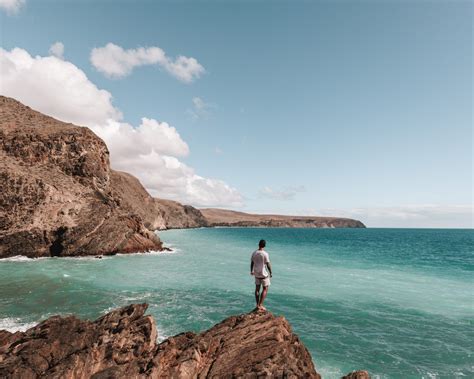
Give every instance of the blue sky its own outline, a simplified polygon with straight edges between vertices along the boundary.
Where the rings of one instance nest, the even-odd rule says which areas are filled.
[[[143,117],[166,122],[176,128],[190,152],[178,158],[202,177],[220,179],[241,194],[241,203],[194,204],[225,206],[246,211],[294,214],[332,214],[359,218],[371,226],[472,227],[472,104],[472,2],[343,1],[241,2],[225,1],[163,2],[141,1],[25,1],[19,9],[1,12],[1,45],[7,52],[16,47],[26,50],[31,56],[48,56],[49,47],[59,40],[64,46],[64,59],[83,71],[91,83],[111,93],[113,106],[122,112],[124,122],[137,127]],[[173,58],[181,55],[195,58],[206,71],[188,83],[181,81],[155,64],[136,67],[123,78],[110,78],[91,64],[91,51],[110,43],[128,49],[157,46]],[[199,109],[192,102],[200,98]]]

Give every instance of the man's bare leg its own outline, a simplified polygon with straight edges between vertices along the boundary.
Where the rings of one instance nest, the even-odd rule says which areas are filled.
[[[261,293],[259,301],[257,305],[257,309],[258,308],[262,310],[266,310],[266,309],[263,305],[263,303],[266,297],[268,290],[268,286],[264,286],[263,289],[262,293]]]
[[[256,304],[256,308],[260,307],[259,306],[260,296],[260,284],[258,285],[256,285],[255,294]]]

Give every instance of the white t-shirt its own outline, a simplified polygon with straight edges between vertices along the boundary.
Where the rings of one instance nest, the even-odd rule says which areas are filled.
[[[269,276],[269,274],[267,270],[266,264],[270,262],[268,253],[266,251],[262,250],[256,250],[252,255],[251,259],[254,265],[253,266],[253,270],[252,272],[256,278],[265,278]]]

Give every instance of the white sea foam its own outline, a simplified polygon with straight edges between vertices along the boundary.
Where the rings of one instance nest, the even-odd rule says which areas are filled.
[[[127,302],[132,302],[141,301],[147,299],[153,295],[151,292],[147,292],[139,294],[134,294],[127,296],[123,297],[123,300]]]
[[[181,252],[181,250],[176,248],[171,248],[170,246],[166,246],[172,250],[168,251],[159,251],[155,250],[147,252],[142,252],[130,254],[116,254],[116,256],[121,257],[145,256],[158,256],[174,254]]]
[[[102,259],[110,259],[112,256],[80,256],[74,257],[70,256],[66,257],[43,257],[31,258],[20,255],[4,258],[0,258],[0,263],[5,262],[38,262],[48,260],[78,260],[83,261],[94,260],[94,261]]]
[[[181,252],[181,249],[175,248],[173,244],[167,244],[167,248],[172,249],[169,251],[159,251],[155,250],[147,252],[143,252],[128,254],[105,255],[89,256],[78,256],[56,257],[43,257],[31,258],[26,256],[20,255],[4,258],[0,258],[0,263],[5,262],[35,262],[47,260],[55,260],[59,259],[62,260],[66,259],[68,260],[91,261],[99,261],[105,259],[111,259],[116,256],[124,256],[129,257],[133,256],[154,255],[156,256],[163,255],[173,254]]]
[[[19,318],[13,318],[7,317],[9,318],[4,318],[0,319],[0,330],[6,330],[13,333],[19,331],[25,331],[30,328],[36,325],[38,323],[29,323],[21,322],[23,321]]]
[[[170,337],[166,335],[161,333],[159,329],[158,331],[158,335],[157,339],[158,343],[161,343]]]
[[[48,259],[43,257],[39,258],[30,258],[25,256],[19,255],[15,256],[14,256],[0,259],[0,263],[3,262],[32,262],[46,259]]]

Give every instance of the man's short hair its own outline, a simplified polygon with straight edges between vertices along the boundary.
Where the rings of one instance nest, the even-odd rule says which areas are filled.
[[[259,241],[259,248],[264,248],[266,245],[266,241],[262,239],[262,240]]]

